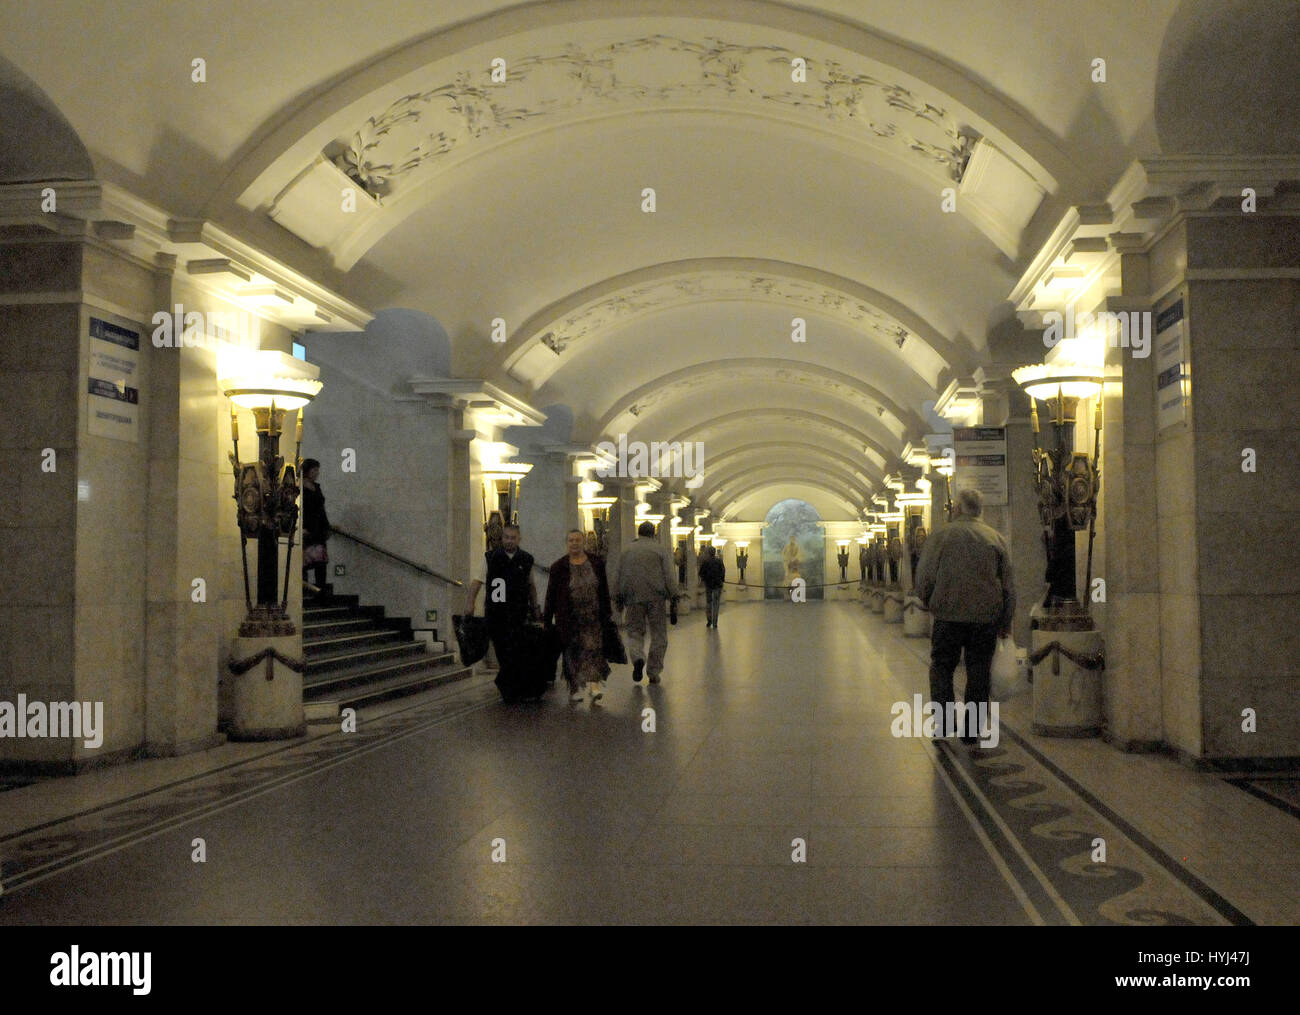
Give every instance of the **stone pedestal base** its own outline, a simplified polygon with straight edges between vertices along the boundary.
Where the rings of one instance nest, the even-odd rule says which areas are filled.
[[[233,715],[227,734],[231,740],[264,740],[285,739],[305,735],[306,727],[303,699],[303,666],[300,636],[296,635],[274,637],[240,637],[233,640],[228,669],[231,675]]]
[[[931,616],[917,597],[907,596],[903,606],[903,632],[906,637],[918,637],[929,638],[931,630]]]
[[[903,619],[904,600],[901,592],[890,590],[883,595],[883,617],[885,623],[902,623]]]
[[[1030,658],[1039,660],[1033,667],[1033,713],[1032,732],[1039,735],[1062,737],[1088,737],[1100,735],[1103,724],[1102,685],[1103,671],[1098,664],[1102,658],[1103,639],[1100,631],[1060,631],[1038,628],[1032,631]]]
[[[870,590],[869,595],[870,608],[873,613],[878,614],[883,614],[884,610],[884,601],[885,593],[883,588],[875,587]]]

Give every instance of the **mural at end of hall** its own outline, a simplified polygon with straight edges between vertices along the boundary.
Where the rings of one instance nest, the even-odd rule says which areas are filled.
[[[807,584],[806,595],[809,600],[823,598],[825,539],[820,517],[811,505],[801,500],[789,499],[779,502],[771,508],[766,517],[762,534],[763,552],[764,599],[791,599],[790,588],[795,577],[802,578]]]

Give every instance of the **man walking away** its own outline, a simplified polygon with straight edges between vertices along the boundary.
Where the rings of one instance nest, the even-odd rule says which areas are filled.
[[[676,568],[669,550],[655,539],[654,524],[644,521],[638,528],[638,537],[620,554],[615,585],[617,589],[616,604],[621,608],[625,607],[627,647],[633,662],[633,680],[639,682],[644,671],[648,669],[650,683],[659,684],[667,645],[667,617],[666,600],[676,600],[678,593]],[[648,627],[650,639],[648,661],[645,654],[644,641]]]
[[[480,586],[486,585],[485,616],[491,641],[495,649],[499,666],[496,684],[508,701],[516,697],[524,681],[524,669],[529,663],[520,650],[521,635],[528,620],[537,613],[536,590],[533,581],[534,556],[519,548],[520,532],[518,525],[505,525],[502,531],[502,545],[487,552],[478,567],[468,593],[465,616],[473,615]]]
[[[707,544],[704,548],[704,559],[699,568],[699,576],[705,587],[706,593],[706,626],[717,630],[720,604],[725,581],[725,565],[714,546]]]
[[[953,522],[926,540],[918,565],[914,591],[934,617],[929,677],[931,701],[944,709],[944,737],[957,731],[948,727],[948,716],[953,715],[954,699],[953,674],[964,650],[967,678],[964,696],[967,721],[962,743],[975,743],[978,731],[969,729],[972,703],[978,713],[988,714],[991,663],[999,636],[1009,636],[1016,601],[1012,569],[1006,542],[997,531],[978,520],[982,512],[982,497],[977,490],[963,490],[956,499]]]

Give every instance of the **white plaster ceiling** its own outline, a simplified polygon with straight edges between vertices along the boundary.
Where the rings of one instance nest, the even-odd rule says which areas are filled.
[[[97,175],[132,189],[181,217],[208,216],[373,311],[407,306],[437,317],[451,337],[454,373],[485,380],[534,405],[570,405],[578,442],[626,433],[648,440],[701,440],[722,467],[771,460],[778,473],[756,492],[729,486],[730,510],[762,514],[782,490],[803,489],[827,518],[847,509],[832,504],[891,469],[903,444],[923,434],[922,406],[985,359],[985,330],[1008,313],[1005,299],[1036,244],[1064,205],[1099,199],[1133,156],[1157,151],[1152,109],[1160,44],[1177,0],[1125,3],[836,0],[795,7],[755,0],[501,3],[392,0],[366,6],[283,0],[271,4],[140,1],[121,5],[52,0],[0,9],[0,53],[42,89],[87,147]],[[805,476],[811,443],[831,449],[829,492]],[[1108,84],[1094,84],[1088,73],[1094,57],[1108,60]],[[791,81],[790,58],[807,59],[807,83]],[[336,197],[355,184],[358,210],[344,212]],[[943,187],[959,190],[956,213],[940,210]],[[507,82],[490,82],[492,58],[507,60]],[[791,342],[791,318],[807,320],[806,342]],[[655,214],[641,211],[642,187],[656,189]],[[190,81],[192,59],[206,60],[206,83]],[[507,342],[489,338],[494,318],[506,321]]]

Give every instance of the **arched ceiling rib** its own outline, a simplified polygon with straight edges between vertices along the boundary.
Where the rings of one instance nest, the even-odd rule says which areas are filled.
[[[709,492],[706,501],[721,505],[733,500],[743,492],[760,486],[802,481],[814,485],[818,485],[842,497],[853,506],[857,515],[869,499],[861,490],[830,473],[806,465],[797,467],[774,466],[757,469],[746,475],[738,475],[729,479],[727,483],[716,487]]]
[[[334,84],[251,146],[216,197],[270,211],[292,231],[297,221],[291,191],[321,178],[315,167],[320,154],[396,210],[432,174],[510,136],[653,105],[723,109],[730,117],[759,116],[840,135],[877,162],[931,177],[939,186],[960,179],[976,136],[1021,176],[1019,205],[1006,203],[1011,176],[998,194],[972,194],[964,209],[1004,249],[1046,193],[1077,175],[1048,133],[974,79],[927,55],[826,15],[756,0],[733,0],[724,4],[640,2],[611,9],[608,4],[580,1],[529,5],[526,19],[514,11],[501,11],[417,41]],[[407,209],[396,215],[355,216],[341,224],[348,235],[331,244],[341,267],[353,264]],[[505,60],[505,81],[491,79],[492,60]],[[791,72],[795,57],[807,62],[806,81]]]
[[[855,476],[869,488],[874,489],[883,474],[873,477],[872,473],[876,473],[864,455],[853,457],[826,446],[806,442],[790,441],[744,441],[732,447],[720,448],[717,442],[711,443],[702,464],[707,479],[731,469],[737,461],[747,460],[753,456],[766,456],[768,461],[785,460],[789,457],[816,459]]]
[[[618,327],[667,309],[713,302],[738,301],[781,306],[793,317],[804,317],[815,349],[822,319],[847,327],[887,355],[889,361],[906,373],[916,373],[926,385],[938,388],[946,370],[968,374],[974,365],[973,350],[949,340],[911,309],[869,286],[808,266],[757,258],[704,258],[651,266],[608,279],[568,296],[534,315],[516,330],[503,349],[502,366],[516,379],[538,389],[561,367],[566,358],[582,353],[584,346]],[[781,337],[791,337],[789,320],[782,320]]]
[[[850,497],[819,478],[789,477],[783,480],[763,479],[732,491],[725,500],[714,498],[717,506],[714,516],[720,520],[737,520],[743,506],[753,506],[757,509],[742,512],[749,519],[762,519],[773,504],[785,499],[804,499],[814,504],[823,518],[831,518],[835,515],[819,504],[809,491],[817,491],[832,498],[845,517],[855,519],[861,516],[861,506]]]
[[[722,388],[736,385],[779,384],[797,386],[799,401],[843,402],[846,408],[880,418],[885,439],[903,439],[926,432],[925,422],[919,414],[901,406],[874,386],[853,376],[800,360],[768,358],[749,358],[698,363],[664,375],[620,398],[598,423],[601,433],[630,432],[634,427],[661,426],[663,420],[679,419],[682,401],[708,398],[715,407]]]
[[[739,483],[747,482],[760,475],[766,475],[775,470],[779,476],[785,476],[814,474],[824,476],[844,491],[852,491],[860,505],[867,503],[873,491],[873,484],[860,478],[836,459],[814,454],[804,454],[797,458],[792,457],[777,461],[762,459],[752,455],[745,459],[732,461],[721,468],[706,468],[698,493],[706,500],[711,500],[717,495]]]
[[[708,460],[708,435],[735,426],[755,432],[766,426],[781,439],[800,441],[810,439],[821,441],[825,439],[862,452],[868,463],[877,470],[888,471],[895,467],[903,444],[893,448],[884,446],[864,432],[836,418],[809,410],[796,408],[777,408],[764,406],[701,419],[676,432],[671,441],[700,440],[705,442],[705,460]]]

